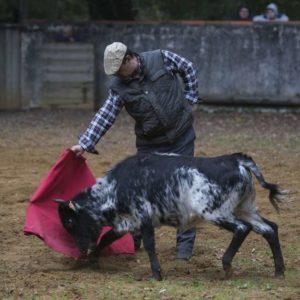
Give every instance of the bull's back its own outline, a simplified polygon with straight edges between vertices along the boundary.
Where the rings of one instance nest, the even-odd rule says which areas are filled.
[[[195,158],[178,156],[178,157],[155,156],[154,164],[148,165],[149,168],[155,166],[161,166],[160,170],[152,179],[148,180],[146,189],[153,207],[154,214],[159,214],[161,218],[161,223],[164,223],[175,226],[179,224],[183,226],[191,222],[196,218],[207,216],[223,206],[223,204],[230,199],[233,205],[238,202],[243,192],[244,179],[241,174],[238,159],[235,155],[212,158]],[[157,173],[154,168],[153,173]]]
[[[120,195],[127,195],[127,198],[137,199],[146,197],[148,201],[159,206],[163,209],[163,207],[175,209],[178,203],[185,202],[187,198],[194,202],[194,198],[203,199],[213,194],[216,198],[219,193],[224,192],[224,186],[228,190],[236,186],[237,182],[241,181],[241,177],[240,168],[238,160],[238,154],[222,156],[212,158],[200,157],[195,157],[155,154],[149,154],[147,155],[137,155],[130,157],[117,165],[110,171],[109,175],[111,179],[116,180],[118,190]],[[188,197],[184,197],[187,193]]]

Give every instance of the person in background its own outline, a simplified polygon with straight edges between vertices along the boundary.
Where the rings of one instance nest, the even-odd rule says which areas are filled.
[[[257,22],[274,21],[278,21],[282,22],[289,21],[289,19],[287,15],[279,13],[277,5],[273,3],[270,3],[266,8],[266,10],[264,14],[258,15],[253,18],[253,21]]]
[[[134,52],[121,42],[114,42],[106,47],[104,54],[104,69],[106,74],[114,77],[110,87],[108,97],[102,107],[95,115],[84,134],[80,136],[78,144],[71,148],[77,155],[81,155],[86,151],[92,153],[98,153],[95,149],[96,144],[112,125],[123,106],[135,121],[135,131],[137,152],[143,154],[156,152],[182,154],[188,156],[194,156],[194,148],[195,134],[193,126],[193,119],[191,106],[199,102],[198,93],[198,81],[196,71],[192,63],[186,59],[172,52],[161,49],[139,53]],[[187,260],[191,257],[196,233],[195,228],[186,230],[178,230],[177,235],[177,259]],[[135,248],[139,248],[141,241],[141,236],[134,236]]]
[[[71,25],[64,25],[61,32],[55,37],[55,40],[58,42],[69,43],[73,43],[79,40],[77,36],[75,36],[73,26]]]
[[[242,21],[251,21],[252,19],[251,13],[249,7],[245,5],[241,5],[238,10],[237,13],[237,14],[233,19],[233,20]]]

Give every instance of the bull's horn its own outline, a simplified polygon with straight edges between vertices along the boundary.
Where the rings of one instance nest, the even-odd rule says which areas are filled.
[[[70,202],[60,199],[52,199],[57,203],[62,204],[66,206],[67,207],[68,207],[72,210],[76,212],[77,210],[75,205],[72,201],[68,201]]]
[[[59,203],[66,204],[66,201],[61,199],[53,199],[54,202]]]
[[[76,208],[75,204],[71,201],[70,200],[68,207],[69,205],[69,208],[76,212],[77,209]]]

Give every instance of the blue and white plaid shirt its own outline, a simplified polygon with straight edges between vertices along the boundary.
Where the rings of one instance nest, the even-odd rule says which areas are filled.
[[[123,107],[124,105],[123,101],[117,93],[109,89],[109,94],[104,104],[95,115],[89,125],[85,133],[80,136],[79,140],[79,144],[86,152],[97,153],[95,146],[103,135],[105,134],[115,121],[117,116]],[[184,90],[185,98],[192,104],[196,104],[198,101],[198,84],[196,71],[191,62],[176,54],[162,49],[163,58],[166,69],[171,72],[178,73],[182,79],[184,84]]]

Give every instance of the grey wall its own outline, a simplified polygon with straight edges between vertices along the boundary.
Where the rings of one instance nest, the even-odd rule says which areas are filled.
[[[41,97],[42,89],[42,63],[41,59],[42,55],[42,48],[44,41],[44,33],[41,31],[29,30],[31,31],[20,33],[21,37],[21,94],[22,108],[28,108],[39,107],[42,101]]]
[[[173,51],[191,60],[198,69],[199,87],[200,95],[206,97],[210,102],[227,103],[239,103],[300,105],[300,24],[255,24],[249,23],[242,25],[221,23],[219,24],[173,24],[125,25],[101,26],[93,28],[97,43],[97,48],[100,59],[98,67],[102,70],[102,54],[106,44],[117,40],[122,41],[132,48],[138,51],[160,48]],[[106,79],[102,71],[102,82]]]
[[[20,37],[19,32],[17,27],[11,26],[2,26],[0,29],[0,109],[15,109],[20,108]]]
[[[103,52],[106,45],[114,41],[121,41],[125,43],[132,49],[138,52],[159,48],[173,51],[191,60],[198,70],[199,88],[200,95],[207,98],[209,102],[228,103],[238,103],[300,105],[300,23],[264,24],[219,22],[159,23],[155,22],[141,23],[130,23],[126,22],[112,23],[99,22],[86,24],[73,24],[79,43],[95,44],[95,92],[98,105],[105,99],[110,79],[103,73]],[[21,38],[21,83],[22,107],[39,106],[42,101],[42,49],[46,50],[45,45],[55,42],[57,35],[62,29],[62,25],[39,23],[28,25],[22,29]],[[4,45],[0,44],[0,53]],[[0,69],[4,68],[0,63]]]

